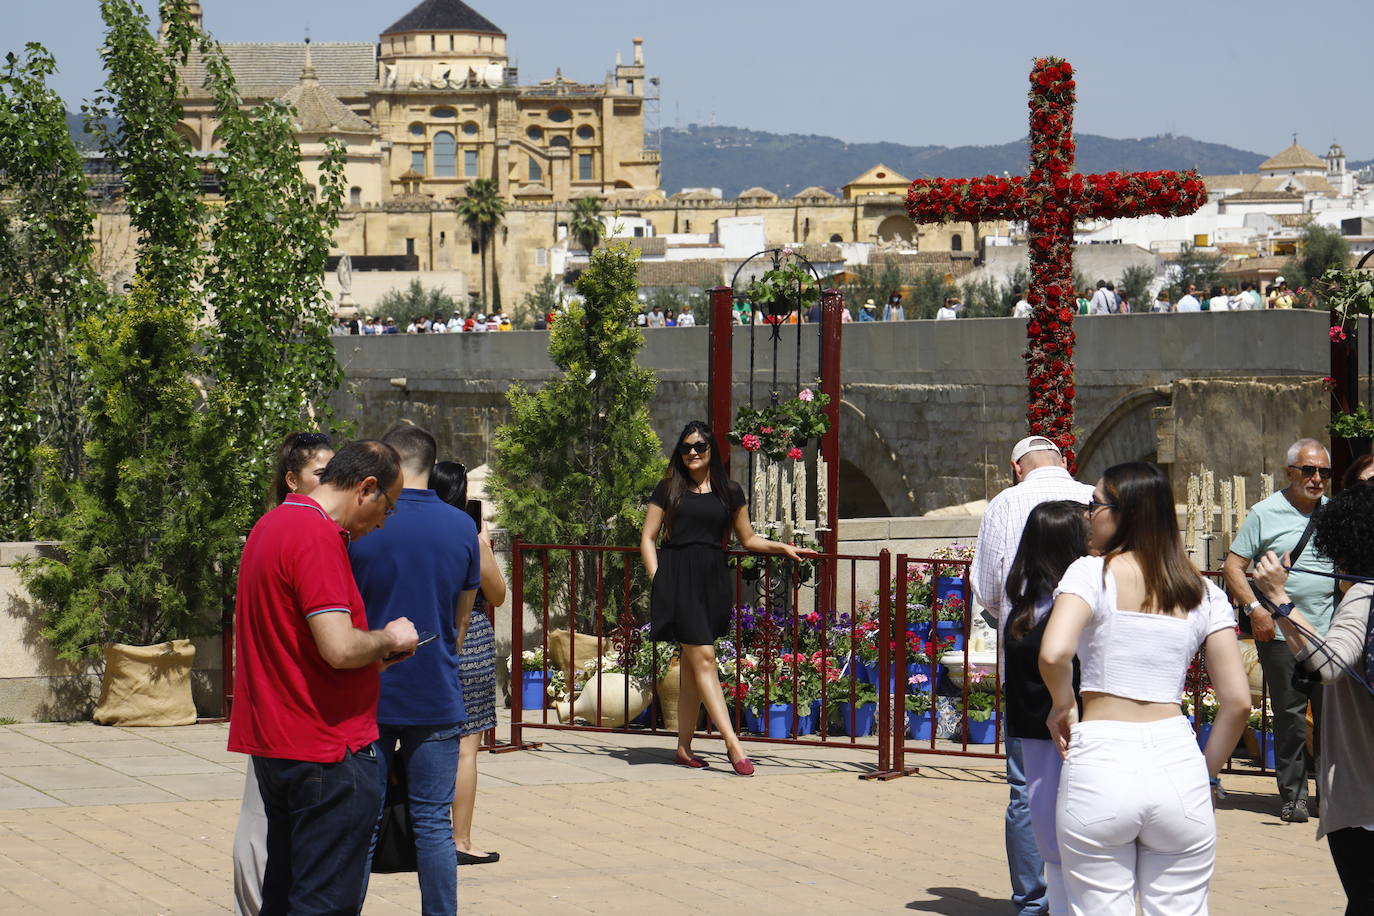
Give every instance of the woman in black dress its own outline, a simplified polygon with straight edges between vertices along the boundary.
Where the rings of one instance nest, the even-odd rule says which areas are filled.
[[[668,470],[650,498],[640,545],[645,568],[651,579],[651,639],[681,644],[678,742],[675,763],[692,768],[706,767],[706,762],[690,753],[701,704],[725,741],[728,757],[737,775],[752,776],[754,769],[733,729],[726,709],[713,643],[729,633],[734,594],[724,551],[732,531],[746,551],[787,556],[795,561],[815,554],[757,536],[750,524],[743,488],[729,479],[710,427],[702,421],[692,421],[683,429],[671,456]],[[656,545],[661,530],[666,536],[662,548]]]

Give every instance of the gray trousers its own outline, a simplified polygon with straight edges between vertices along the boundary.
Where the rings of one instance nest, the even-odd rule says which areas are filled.
[[[1273,716],[1277,786],[1283,803],[1306,800],[1308,795],[1305,752],[1306,736],[1306,715],[1309,697],[1291,685],[1297,663],[1286,642],[1278,640],[1267,642],[1256,641],[1257,654],[1267,683]],[[1319,748],[1319,735],[1316,729],[1320,720],[1321,702],[1321,688],[1318,684],[1311,696],[1314,724],[1314,749]]]
[[[235,911],[236,916],[258,916],[263,900],[263,884],[267,861],[267,843],[268,825],[264,804],[254,772],[253,761],[249,756],[244,794],[234,840],[233,852]]]

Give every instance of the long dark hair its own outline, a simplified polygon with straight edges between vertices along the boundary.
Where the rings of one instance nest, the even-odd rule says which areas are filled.
[[[430,485],[441,500],[461,510],[466,510],[468,484],[466,468],[463,464],[451,461],[442,461],[435,463],[430,475]]]
[[[273,495],[277,504],[281,504],[291,492],[286,480],[286,474],[290,472],[299,475],[302,470],[321,450],[333,450],[332,440],[327,434],[315,432],[293,432],[285,437],[279,449],[273,481]]]
[[[1070,500],[1058,500],[1040,503],[1033,508],[1028,518],[1007,578],[1006,588],[1012,609],[1007,622],[1008,633],[1015,639],[1021,639],[1031,629],[1036,603],[1051,593],[1071,564],[1088,553],[1088,527],[1084,504]]]
[[[1102,549],[1108,563],[1115,555],[1130,552],[1141,569],[1145,592],[1142,611],[1169,614],[1177,610],[1190,611],[1202,602],[1205,583],[1184,549],[1178,528],[1172,489],[1166,475],[1158,466],[1145,462],[1127,462],[1110,467],[1103,475],[1102,484],[1108,503],[1115,507],[1117,526],[1113,539]]]
[[[664,531],[671,534],[672,524],[688,486],[692,481],[681,452],[682,443],[693,433],[700,435],[709,445],[709,480],[712,494],[718,498],[732,517],[733,509],[729,494],[729,477],[723,462],[716,438],[708,424],[700,420],[694,420],[685,425],[674,445],[664,477],[667,489],[664,511]]]

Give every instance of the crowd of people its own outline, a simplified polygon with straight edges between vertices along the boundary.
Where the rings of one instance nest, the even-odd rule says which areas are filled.
[[[1015,444],[1010,461],[1014,484],[991,501],[982,520],[971,575],[973,591],[1002,635],[1007,723],[1006,848],[1015,910],[1025,914],[1204,914],[1216,857],[1215,804],[1220,796],[1220,775],[1247,724],[1251,698],[1237,636],[1242,620],[1254,639],[1274,704],[1280,820],[1300,824],[1316,814],[1346,894],[1348,914],[1373,914],[1374,795],[1366,778],[1374,751],[1374,502],[1374,456],[1356,461],[1334,500],[1323,495],[1332,474],[1330,454],[1316,439],[1300,439],[1284,454],[1288,486],[1252,507],[1224,562],[1224,591],[1201,576],[1183,549],[1170,482],[1158,466],[1140,461],[1113,466],[1092,486],[1072,480],[1059,448],[1047,438],[1031,436]],[[1180,704],[1190,663],[1200,649],[1217,705],[1211,731],[1201,749]],[[1321,806],[1307,796],[1309,760],[1315,766]],[[1315,727],[1310,749],[1304,733],[1309,705]]]
[[[355,441],[335,453],[329,437],[315,433],[293,434],[281,445],[273,486],[274,507],[261,517],[247,538],[240,567],[235,620],[237,661],[228,748],[251,757],[234,849],[236,913],[356,913],[362,909],[377,843],[388,780],[402,779],[406,789],[423,913],[457,913],[457,866],[496,862],[500,855],[473,846],[471,831],[479,734],[495,725],[495,655],[493,631],[485,611],[505,600],[505,584],[478,506],[467,501],[466,472],[460,463],[438,462],[435,438],[414,424],[399,422],[380,440]]]

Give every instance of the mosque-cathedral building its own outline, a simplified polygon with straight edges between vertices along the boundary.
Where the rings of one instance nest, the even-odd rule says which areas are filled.
[[[643,40],[634,37],[629,63],[618,59],[600,82],[579,82],[555,70],[551,77],[525,83],[508,55],[507,34],[462,0],[424,0],[381,32],[378,40],[352,43],[227,43],[222,46],[247,104],[283,99],[294,107],[305,175],[316,179],[327,139],[347,145],[346,191],[333,253],[352,256],[356,272],[380,262],[455,293],[476,290],[479,267],[476,245],[456,209],[470,180],[493,178],[508,208],[494,247],[503,303],[511,303],[545,275],[558,274],[578,258],[566,235],[573,200],[592,195],[642,251],[643,284],[707,286],[728,280],[729,249],[742,243],[802,245],[823,262],[844,264],[836,244],[882,242],[895,255],[958,271],[971,265],[975,236],[972,226],[914,227],[901,208],[909,178],[877,165],[845,187],[840,195],[812,186],[785,200],[763,188],[751,188],[732,200],[702,189],[665,194],[660,185],[660,152],[646,141],[646,106],[658,93],[646,70]],[[182,74],[187,90],[179,132],[194,150],[209,157],[220,147],[213,101],[202,87],[205,67],[193,56]],[[411,276],[372,277],[371,289],[405,286]],[[213,28],[214,3],[190,3],[198,26],[208,13]],[[106,243],[125,234],[104,230]],[[105,223],[119,221],[106,209]]]

